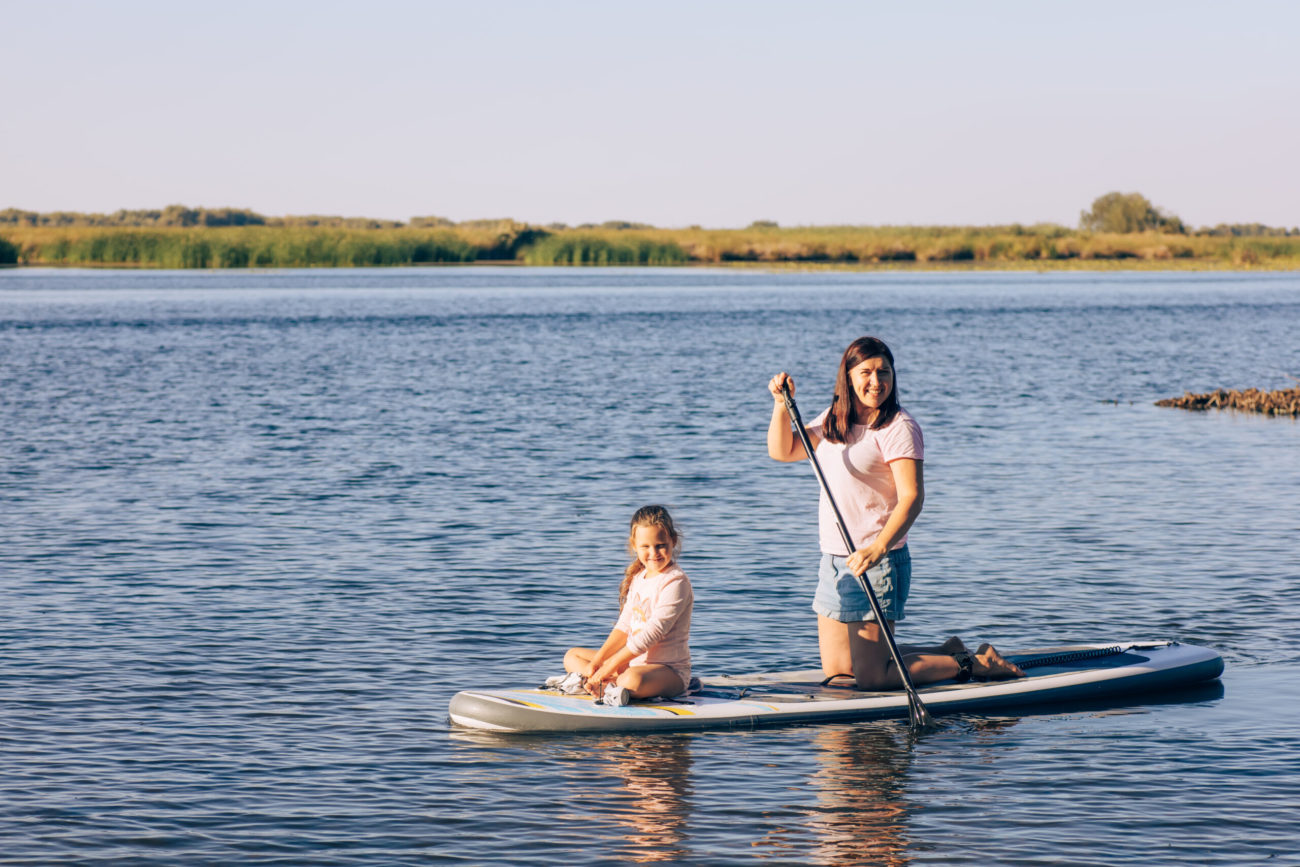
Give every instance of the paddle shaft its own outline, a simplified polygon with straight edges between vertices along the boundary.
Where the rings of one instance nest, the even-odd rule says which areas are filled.
[[[910,722],[915,727],[933,727],[934,723],[918,694],[890,629],[879,601],[864,573],[855,576],[867,596],[883,637],[908,696]],[[850,554],[857,548],[851,536],[815,454],[808,434],[788,385],[782,384],[782,397],[791,420],[824,493],[830,505],[843,541]]]

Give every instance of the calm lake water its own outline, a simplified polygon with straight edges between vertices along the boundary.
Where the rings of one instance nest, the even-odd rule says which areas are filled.
[[[1300,274],[759,273],[746,271],[462,269],[254,272],[0,271],[0,864],[600,864],[623,860],[726,864],[1296,864],[1300,769],[1300,425],[1295,420],[1154,408],[1155,399],[1218,387],[1287,387],[1300,372]],[[780,368],[795,375],[805,416],[826,403],[840,350],[863,332],[882,336],[895,350],[902,398],[927,435],[927,508],[910,536],[915,570],[905,641],[960,635],[1011,647],[1115,639],[1172,639],[1218,647],[1228,666],[1220,685],[1118,705],[1055,708],[1033,715],[948,717],[940,733],[913,739],[902,721],[670,736],[518,738],[451,728],[446,703],[462,687],[535,683],[555,672],[568,645],[599,643],[613,620],[628,516],[646,502],[669,504],[687,537],[682,561],[696,588],[692,652],[701,675],[815,665],[816,483],[809,468],[766,459],[767,379]]]

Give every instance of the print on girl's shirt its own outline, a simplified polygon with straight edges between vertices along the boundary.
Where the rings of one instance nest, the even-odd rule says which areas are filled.
[[[639,634],[645,627],[650,618],[651,611],[649,598],[638,595],[629,600],[630,613],[629,622],[629,637]]]

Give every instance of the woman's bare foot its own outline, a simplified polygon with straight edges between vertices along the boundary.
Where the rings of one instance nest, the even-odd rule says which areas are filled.
[[[973,673],[975,677],[985,678],[994,680],[1015,678],[1024,676],[1023,672],[1019,667],[1007,660],[991,645],[987,643],[982,643],[973,657]]]
[[[939,652],[949,655],[959,652],[968,650],[963,641],[957,636],[952,636],[939,646]]]

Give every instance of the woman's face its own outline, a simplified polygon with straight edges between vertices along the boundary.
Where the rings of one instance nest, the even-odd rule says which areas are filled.
[[[893,390],[893,379],[894,373],[889,361],[883,357],[868,358],[848,371],[852,389],[859,411],[863,411],[868,419],[883,405]]]

